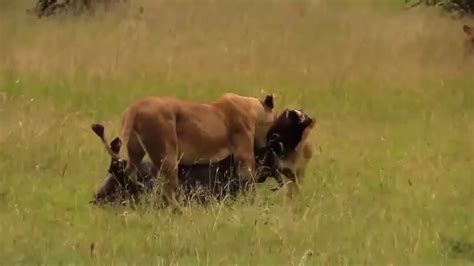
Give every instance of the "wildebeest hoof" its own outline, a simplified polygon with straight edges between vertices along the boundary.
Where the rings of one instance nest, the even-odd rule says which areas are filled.
[[[133,184],[142,188],[146,188],[145,184],[137,180],[133,180],[133,178],[131,181]]]

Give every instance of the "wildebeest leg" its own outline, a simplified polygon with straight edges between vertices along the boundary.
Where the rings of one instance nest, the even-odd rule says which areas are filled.
[[[276,171],[275,178],[276,182],[277,180],[278,185],[277,187],[272,189],[272,191],[276,191],[281,188],[284,184],[282,177],[282,175],[283,175],[293,182],[296,182],[296,176],[294,172],[290,169],[288,168],[284,168]]]
[[[289,179],[294,182],[296,182],[296,176],[295,174],[291,169],[287,168],[283,168],[282,170],[281,168],[281,173],[284,175]]]

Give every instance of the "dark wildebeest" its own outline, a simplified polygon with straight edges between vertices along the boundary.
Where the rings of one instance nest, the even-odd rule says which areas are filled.
[[[275,178],[279,185],[274,190],[281,188],[288,179],[296,184],[296,190],[299,191],[299,186],[304,176],[308,164],[312,158],[312,146],[308,139],[309,135],[316,124],[316,120],[302,110],[290,109],[286,109],[276,118],[267,134],[267,141],[265,161],[264,163],[267,170],[266,174],[258,176],[257,183],[265,182],[266,178],[271,176]]]
[[[179,183],[185,199],[189,200],[193,198],[200,202],[204,202],[209,199],[209,196],[221,200],[227,196],[234,198],[241,190],[243,183],[238,177],[234,164],[234,159],[232,155],[213,164],[178,165]],[[128,200],[138,200],[142,194],[150,192],[157,183],[157,179],[158,171],[150,161],[143,161],[139,166],[137,170],[138,173],[136,182],[127,176],[125,170],[127,161],[123,159],[111,155],[111,162],[109,166],[108,173],[95,193],[94,198],[91,202],[96,204],[112,202],[122,202]],[[104,137],[104,127],[99,124],[93,124],[92,129],[100,138],[104,144],[108,152],[118,155],[122,144],[120,138],[116,138],[108,144]],[[264,148],[256,149],[255,150],[257,164],[262,166],[265,164],[271,165],[273,163],[263,163],[270,160]],[[265,174],[265,168],[262,167],[261,173]]]

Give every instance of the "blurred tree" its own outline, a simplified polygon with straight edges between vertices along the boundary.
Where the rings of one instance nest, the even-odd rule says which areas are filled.
[[[448,12],[455,12],[462,16],[465,15],[474,15],[474,0],[419,0],[415,1],[411,0],[405,0],[406,3],[410,3],[410,7],[419,6],[417,5],[423,4],[429,6],[438,6],[442,8],[444,10]]]
[[[62,12],[66,12],[70,13],[79,14],[85,12],[92,12],[96,6],[100,4],[106,7],[114,2],[118,2],[121,0],[39,0],[34,8],[27,10],[28,13],[39,17],[48,16]]]

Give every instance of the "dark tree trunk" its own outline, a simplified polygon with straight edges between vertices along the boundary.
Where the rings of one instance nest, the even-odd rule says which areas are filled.
[[[69,12],[75,14],[80,14],[86,12],[92,12],[97,5],[102,5],[106,7],[113,3],[121,1],[119,0],[36,0],[38,1],[35,7],[31,9],[27,10],[28,13],[40,17],[53,15],[62,12]]]

